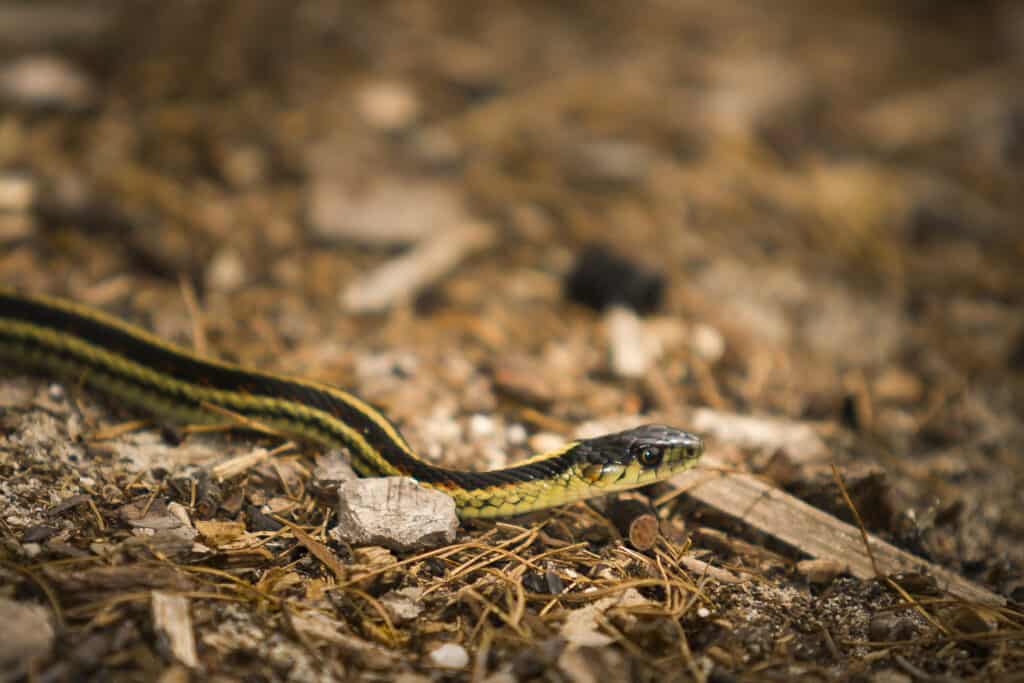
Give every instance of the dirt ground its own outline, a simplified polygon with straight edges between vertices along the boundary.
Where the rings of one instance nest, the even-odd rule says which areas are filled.
[[[696,428],[701,416],[756,419],[770,433],[744,438],[705,429],[714,470],[743,471],[844,521],[857,522],[830,469],[836,463],[868,532],[999,597],[985,607],[950,596],[927,572],[861,579],[840,567],[817,577],[803,548],[745,523],[746,511],[700,503],[680,480],[654,489],[662,538],[649,549],[635,549],[609,519],[605,500],[502,521],[463,524],[455,545],[420,554],[345,545],[332,537],[334,492],[317,484],[335,454],[250,432],[202,433],[156,421],[79,386],[5,367],[0,370],[0,578],[3,680],[232,681],[427,680],[856,680],[867,681],[1024,680],[1024,93],[1024,5],[1014,2],[523,2],[0,2],[0,287],[82,300],[199,352],[269,371],[334,382],[383,407],[422,456],[453,468],[494,469],[575,436],[650,421]],[[637,317],[595,310],[567,297],[565,279],[593,243],[663,279],[664,293]],[[814,448],[775,439],[779,428],[804,430]]]

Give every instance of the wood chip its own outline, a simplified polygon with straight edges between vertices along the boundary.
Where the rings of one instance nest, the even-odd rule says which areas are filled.
[[[606,514],[622,535],[627,538],[632,546],[638,550],[647,550],[653,547],[657,540],[659,532],[659,524],[658,519],[649,503],[635,498],[620,496],[609,503]]]
[[[154,628],[172,656],[185,666],[195,670],[199,666],[188,599],[183,595],[154,590],[151,595],[151,605]]]
[[[384,648],[346,633],[347,625],[316,612],[304,611],[291,614],[290,618],[293,628],[302,635],[318,639],[337,646],[348,653],[359,655],[365,664],[370,665],[387,666],[404,658],[401,654]]]
[[[195,526],[204,541],[215,547],[222,546],[245,534],[246,531],[244,523],[234,521],[196,520]]]
[[[691,497],[731,515],[738,515],[744,522],[761,531],[770,534],[814,558],[829,558],[847,567],[854,576],[864,579],[874,578],[871,562],[865,550],[859,529],[747,474],[716,474],[698,470],[681,475],[675,479],[684,486]],[[899,549],[869,534],[872,551],[880,571],[886,575],[922,568],[937,579],[943,589],[954,596],[987,605],[1004,605],[1005,599],[952,572]],[[723,463],[711,453],[702,460],[705,467],[723,467]]]
[[[381,312],[396,304],[410,300],[421,290],[433,284],[471,254],[491,245],[495,238],[495,231],[489,224],[478,222],[467,222],[458,226],[439,231],[429,239],[418,244],[409,251],[357,280],[344,289],[339,296],[340,305],[347,311],[358,313]]]

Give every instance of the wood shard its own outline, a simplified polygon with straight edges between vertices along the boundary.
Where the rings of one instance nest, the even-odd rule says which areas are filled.
[[[495,241],[495,231],[489,224],[478,222],[468,222],[454,228],[440,231],[430,238],[421,242],[404,254],[386,263],[348,286],[339,296],[340,305],[347,311],[358,313],[381,312],[398,303],[410,300],[418,292],[436,282],[471,254],[487,247]]]
[[[184,595],[159,591],[153,591],[151,595],[151,605],[154,628],[165,644],[170,654],[182,664],[195,670],[199,666],[188,600]]]
[[[852,575],[862,579],[875,578],[871,562],[866,552],[859,529],[747,474],[716,474],[698,470],[680,475],[675,481],[683,482],[688,494],[699,501],[737,517],[758,530],[770,534],[814,558],[831,559],[847,567]],[[1006,600],[992,592],[948,570],[899,549],[870,534],[869,542],[880,572],[886,575],[922,568],[936,578],[941,588],[953,596],[987,605],[1004,605]],[[709,453],[703,460],[704,467],[722,467],[724,463]]]

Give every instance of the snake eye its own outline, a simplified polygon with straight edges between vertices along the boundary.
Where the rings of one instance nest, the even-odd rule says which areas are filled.
[[[652,467],[656,466],[660,463],[662,456],[661,449],[652,446],[648,446],[641,449],[639,453],[638,458],[641,464],[647,467]]]

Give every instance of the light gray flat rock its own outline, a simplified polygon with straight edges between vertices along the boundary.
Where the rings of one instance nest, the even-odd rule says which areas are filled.
[[[424,488],[408,477],[358,479],[342,483],[339,487],[338,524],[331,532],[339,540],[354,545],[379,545],[402,552],[434,548],[454,541],[459,523],[453,499],[440,491]]]

